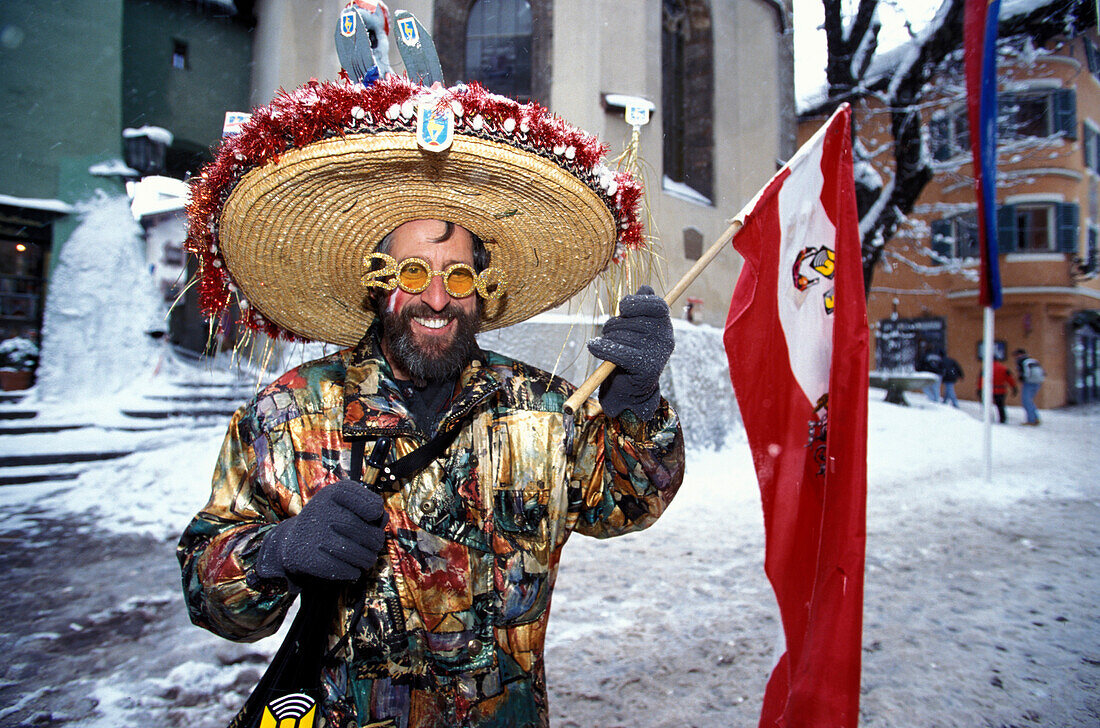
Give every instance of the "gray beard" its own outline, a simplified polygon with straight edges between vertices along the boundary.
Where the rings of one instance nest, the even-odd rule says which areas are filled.
[[[416,340],[411,328],[411,321],[414,316],[429,316],[436,313],[422,303],[410,303],[402,308],[400,312],[381,312],[383,339],[387,346],[387,354],[395,360],[391,363],[409,374],[415,384],[420,386],[429,381],[447,381],[456,379],[469,362],[478,348],[475,336],[479,328],[480,320],[478,312],[469,313],[449,303],[443,313],[454,316],[457,328],[455,335],[450,342],[436,346],[422,347]]]

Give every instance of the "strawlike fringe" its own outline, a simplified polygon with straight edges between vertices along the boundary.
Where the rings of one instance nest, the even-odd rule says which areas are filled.
[[[645,221],[643,228],[649,230],[639,245],[621,246],[616,255],[616,261],[620,265],[610,266],[599,276],[599,292],[596,298],[593,318],[605,315],[617,315],[619,302],[623,296],[635,293],[640,285],[652,285],[657,291],[665,288],[665,261],[656,222],[652,216],[649,204],[647,173],[653,169],[640,154],[640,127],[634,127],[622,153],[608,162],[608,166],[638,182],[640,215]]]

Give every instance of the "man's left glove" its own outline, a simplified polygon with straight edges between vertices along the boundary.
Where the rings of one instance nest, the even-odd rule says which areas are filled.
[[[660,400],[659,377],[675,347],[669,307],[649,286],[641,286],[635,295],[626,295],[620,302],[619,315],[610,319],[604,324],[601,336],[590,340],[587,345],[592,355],[615,364],[617,368],[601,386],[599,398],[604,411],[612,417],[617,417],[628,408],[641,420],[648,421],[655,413]]]

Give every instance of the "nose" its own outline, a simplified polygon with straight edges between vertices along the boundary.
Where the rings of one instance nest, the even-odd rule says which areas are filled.
[[[450,302],[451,298],[444,285],[443,276],[435,275],[432,278],[427,289],[421,293],[421,300],[433,310],[437,312],[443,311]]]

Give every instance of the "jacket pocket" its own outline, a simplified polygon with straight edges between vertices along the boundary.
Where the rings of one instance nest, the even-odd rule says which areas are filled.
[[[494,566],[494,586],[499,598],[498,625],[503,626],[517,626],[538,620],[546,610],[549,599],[549,560],[550,550],[547,521],[549,490],[540,483],[536,488],[493,488],[494,531],[493,544]]]

